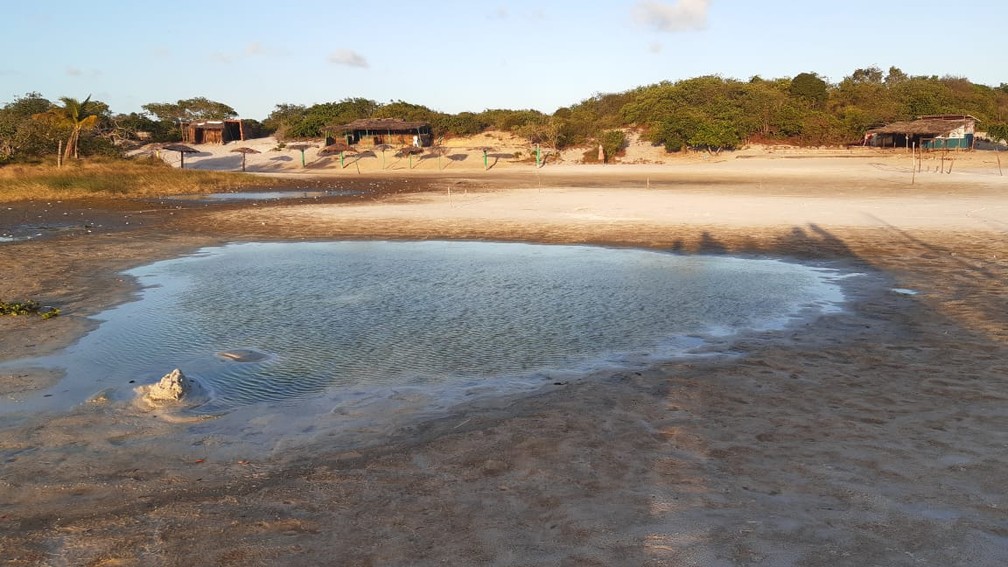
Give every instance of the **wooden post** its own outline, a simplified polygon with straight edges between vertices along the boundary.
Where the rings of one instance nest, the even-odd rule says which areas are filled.
[[[61,138],[58,142],[58,146],[57,161],[58,168],[62,168],[62,141]]]
[[[1001,165],[999,148],[995,147],[995,152],[997,160],[999,171],[999,175],[1003,177],[1003,173]]]
[[[916,144],[914,144],[912,150],[912,168],[911,166],[912,174],[912,180],[911,185],[915,184],[915,177],[917,168],[916,167]]]

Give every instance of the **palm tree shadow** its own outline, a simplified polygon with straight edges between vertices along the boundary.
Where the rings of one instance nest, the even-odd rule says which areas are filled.
[[[724,254],[728,252],[728,248],[724,244],[720,242],[708,231],[702,232],[698,246],[698,251],[707,254]]]
[[[881,224],[885,226],[887,230],[900,238],[909,245],[922,251],[930,257],[943,256],[950,258],[966,272],[988,280],[999,281],[1001,277],[983,266],[981,259],[968,256],[961,250],[955,250],[926,242],[891,224],[873,215],[869,215]]]

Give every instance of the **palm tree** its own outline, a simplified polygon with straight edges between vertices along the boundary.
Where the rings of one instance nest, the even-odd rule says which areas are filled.
[[[93,114],[88,116],[90,94],[83,102],[71,97],[61,97],[60,101],[64,104],[62,108],[58,107],[36,116],[44,117],[54,121],[61,126],[69,127],[71,131],[64,150],[63,159],[65,160],[72,156],[76,159],[79,158],[78,147],[81,132],[96,127],[99,117]]]

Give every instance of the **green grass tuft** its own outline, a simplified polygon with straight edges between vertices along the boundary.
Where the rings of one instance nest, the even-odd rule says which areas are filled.
[[[60,315],[60,309],[50,307],[44,310],[38,302],[30,300],[23,302],[10,302],[0,301],[0,316],[21,316],[38,315],[43,319],[47,319]]]

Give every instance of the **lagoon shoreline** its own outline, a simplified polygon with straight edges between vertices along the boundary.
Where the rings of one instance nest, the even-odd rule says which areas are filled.
[[[562,564],[996,564],[1008,561],[1004,486],[1008,481],[1008,377],[1008,184],[985,164],[909,180],[898,159],[817,157],[804,160],[751,159],[677,166],[595,166],[338,177],[315,173],[279,182],[289,187],[357,184],[371,191],[366,198],[179,206],[115,201],[7,204],[0,221],[87,216],[88,222],[40,239],[0,244],[8,275],[0,284],[0,297],[35,299],[59,306],[64,315],[50,320],[0,319],[0,359],[13,360],[61,349],[96,324],[90,317],[135,295],[135,283],[119,274],[128,268],[227,242],[271,240],[458,239],[590,244],[757,256],[841,265],[870,274],[870,281],[848,283],[848,309],[786,331],[753,335],[732,345],[732,357],[660,363],[637,371],[603,372],[532,394],[474,403],[421,423],[388,429],[386,443],[356,448],[337,446],[317,431],[248,455],[218,436],[179,435],[182,426],[113,404],[86,404],[65,414],[0,422],[3,480],[0,486],[0,548],[12,564],[319,564],[551,563]],[[8,402],[21,391],[50,384],[56,376],[0,374],[0,391]]]

